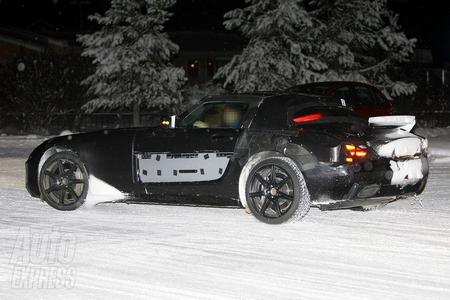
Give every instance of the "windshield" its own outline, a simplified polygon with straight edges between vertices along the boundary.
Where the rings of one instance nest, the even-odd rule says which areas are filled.
[[[204,103],[197,107],[184,118],[180,123],[180,127],[189,128],[240,128],[244,118],[243,118],[248,108],[248,103],[230,102],[210,102],[208,103]]]

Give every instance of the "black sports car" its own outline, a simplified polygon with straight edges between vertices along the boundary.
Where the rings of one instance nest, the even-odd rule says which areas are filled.
[[[399,198],[421,193],[425,186],[428,174],[427,141],[409,132],[414,124],[414,117],[398,116],[371,118],[368,123],[331,98],[294,94],[256,94],[207,97],[172,128],[162,127],[118,129],[57,137],[47,140],[33,151],[26,163],[26,183],[29,193],[44,200],[51,206],[60,210],[75,210],[83,204],[88,193],[90,178],[96,177],[126,194],[124,201],[138,201],[230,206],[243,206],[259,220],[269,223],[281,223],[300,219],[305,216],[311,206],[327,209],[355,207],[369,207],[389,202]]]

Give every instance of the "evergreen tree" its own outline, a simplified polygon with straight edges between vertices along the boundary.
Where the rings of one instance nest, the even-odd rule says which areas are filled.
[[[185,81],[184,71],[170,63],[171,56],[178,51],[178,46],[172,42],[164,31],[164,24],[172,14],[166,10],[175,4],[175,0],[112,0],[110,9],[103,15],[98,14],[90,16],[90,20],[96,21],[102,27],[99,31],[78,37],[84,47],[83,56],[92,57],[96,68],[95,72],[83,82],[89,86],[89,91],[95,98],[84,106],[88,112],[98,109],[112,109],[128,107],[154,108],[163,109],[181,103],[181,88]]]
[[[415,92],[415,85],[396,80],[396,71],[400,63],[406,62],[413,51],[415,40],[407,38],[398,24],[398,17],[387,8],[387,0],[246,0],[247,6],[242,9],[236,9],[225,14],[225,27],[230,30],[238,29],[249,42],[241,54],[234,56],[230,62],[219,70],[214,79],[224,79],[224,87],[230,87],[237,92],[282,89],[294,85],[322,80],[345,80],[367,82],[375,85],[393,96]]]
[[[387,6],[387,0],[312,0],[308,3],[312,6],[311,14],[322,22],[324,30],[317,41],[315,48],[319,58],[327,64],[328,68],[324,75],[329,80],[346,80],[367,82],[375,85],[394,96],[402,94],[409,94],[415,91],[415,85],[394,80],[396,67],[401,63],[407,61],[412,53],[415,43],[415,39],[408,39],[398,24],[398,16],[389,10]]]
[[[248,40],[248,44],[239,55],[235,55],[230,62],[218,70],[215,79],[224,79],[224,87],[228,87],[237,92],[244,92],[262,90],[274,90],[283,89],[296,84],[313,81],[321,79],[321,72],[326,66],[312,54],[314,36],[320,31],[320,26],[301,5],[302,0],[246,0],[247,6],[241,9],[235,9],[225,14],[226,20],[224,24],[227,30],[237,29]]]

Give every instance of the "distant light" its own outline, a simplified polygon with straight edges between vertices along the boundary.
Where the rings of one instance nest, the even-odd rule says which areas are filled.
[[[193,63],[189,66],[192,68],[195,68],[196,65]]]
[[[52,0],[53,4],[56,4],[60,1],[57,0]],[[0,1],[1,1],[2,0],[0,0]]]
[[[26,65],[22,62],[20,62],[17,66],[17,70],[20,72],[24,71],[26,69]]]

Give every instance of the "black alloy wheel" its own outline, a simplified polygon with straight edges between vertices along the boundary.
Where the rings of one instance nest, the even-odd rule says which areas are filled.
[[[41,198],[51,206],[59,210],[74,210],[78,208],[84,203],[89,186],[89,178],[88,173],[84,165],[76,155],[70,152],[59,152],[50,157],[43,165],[40,173],[39,182],[39,186],[41,194]]]
[[[257,164],[250,173],[247,182],[246,192],[248,205],[255,217],[264,222],[272,224],[279,224],[288,221],[294,221],[300,219],[306,214],[309,209],[309,194],[302,174],[297,165],[290,159],[286,157],[272,157],[264,160]]]

